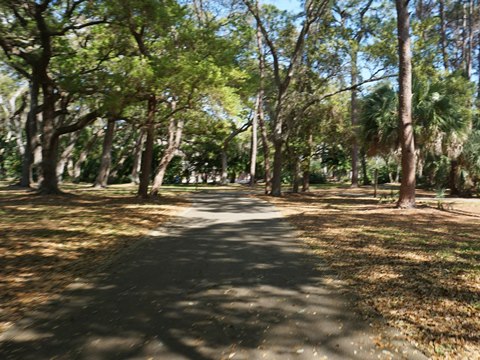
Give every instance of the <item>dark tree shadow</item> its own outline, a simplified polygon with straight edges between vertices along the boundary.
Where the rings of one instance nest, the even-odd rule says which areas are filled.
[[[279,217],[271,216],[271,208],[262,201],[252,202],[232,194],[213,195],[201,194],[194,198],[200,213],[218,213],[218,220],[227,212],[238,215],[225,223],[212,218],[177,217],[168,228],[168,235],[155,237],[121,259],[104,274],[84,283],[73,284],[61,299],[37,310],[0,337],[0,359],[104,359],[148,358],[163,359],[226,359],[234,353],[234,359],[248,359],[265,354],[267,359],[290,358],[309,359],[315,356],[341,359],[360,358],[382,355],[382,348],[376,348],[371,338],[374,333],[366,321],[354,312],[351,297],[341,294],[338,283],[332,280],[332,272],[326,267],[319,268],[319,259],[308,252],[292,235],[290,227]]]

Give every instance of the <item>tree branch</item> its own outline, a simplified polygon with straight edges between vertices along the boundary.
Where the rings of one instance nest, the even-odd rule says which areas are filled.
[[[257,25],[260,29],[267,44],[270,50],[273,59],[274,71],[275,83],[276,81],[278,87],[282,86],[281,85],[280,70],[279,63],[278,54],[274,44],[271,40],[265,27],[259,15],[258,2],[256,2],[255,7],[249,0],[244,0],[244,2],[247,7],[249,11],[254,17],[257,23]]]
[[[336,95],[343,92],[354,90],[367,83],[374,82],[390,78],[396,77],[399,75],[397,74],[389,74],[391,75],[386,75],[378,77],[373,77],[347,87],[342,88],[336,91],[326,94],[319,98],[313,99],[306,103],[304,107],[302,108],[302,112],[305,112],[309,107],[326,99]]]
[[[58,136],[80,130],[91,123],[95,120],[100,116],[100,112],[97,110],[95,110],[85,115],[81,118],[75,123],[70,125],[64,126],[59,128],[55,130],[54,136]]]

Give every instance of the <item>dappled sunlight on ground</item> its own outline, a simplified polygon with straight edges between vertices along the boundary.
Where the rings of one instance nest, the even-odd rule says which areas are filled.
[[[406,345],[397,333],[387,334],[373,325],[373,320],[359,315],[354,309],[354,299],[343,292],[343,285],[331,276],[329,267],[320,268],[318,258],[300,241],[285,220],[265,202],[233,194],[218,193],[214,194],[196,194],[192,199],[192,208],[169,221],[165,234],[153,237],[135,250],[120,258],[107,275],[88,283],[72,284],[58,302],[44,306],[17,323],[0,337],[0,357],[30,359],[70,358],[89,359],[119,359],[132,358],[213,360],[218,359],[336,359],[397,358],[424,359],[418,351]]]
[[[33,307],[55,297],[66,285],[78,277],[83,277],[108,265],[114,257],[125,249],[137,243],[151,230],[167,219],[169,215],[188,205],[179,196],[169,193],[154,201],[142,201],[131,195],[131,187],[113,187],[107,190],[90,190],[91,188],[68,185],[69,194],[64,196],[39,196],[27,191],[4,188],[0,188],[0,252],[2,256],[2,265],[0,269],[0,331]]]
[[[349,283],[359,295],[366,308],[373,308],[381,314],[392,324],[401,329],[435,357],[478,358],[480,349],[480,219],[475,211],[480,207],[474,200],[463,203],[460,199],[444,200],[454,202],[453,211],[436,210],[438,199],[419,201],[419,208],[414,210],[398,210],[388,199],[388,192],[384,195],[382,203],[372,197],[369,189],[330,189],[314,191],[308,194],[289,194],[279,199],[265,198],[279,206],[288,217],[289,221],[300,229],[303,237],[319,257],[323,259]],[[455,209],[462,209],[463,214],[459,214]]]

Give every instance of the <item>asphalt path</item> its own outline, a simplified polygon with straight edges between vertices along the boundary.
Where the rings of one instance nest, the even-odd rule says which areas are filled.
[[[424,359],[423,355],[406,342],[392,329],[376,326],[356,313],[354,302],[328,269],[297,237],[296,233],[272,205],[243,193],[221,192],[205,192],[193,195],[193,207],[173,218],[170,224],[158,230],[133,250],[123,255],[106,272],[86,280],[76,280],[63,294],[59,300],[50,303],[29,314],[0,336],[0,359],[199,359],[414,359]]]

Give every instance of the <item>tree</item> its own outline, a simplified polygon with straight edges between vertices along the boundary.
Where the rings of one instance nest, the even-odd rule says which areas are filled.
[[[104,188],[107,186],[111,165],[112,151],[112,147],[114,138],[115,130],[115,118],[107,119],[107,124],[105,132],[102,150],[101,160],[100,167],[99,171],[94,183],[94,187],[99,188]]]
[[[71,122],[56,121],[58,117],[65,115],[72,100],[72,96],[59,87],[58,74],[54,71],[55,63],[54,58],[69,53],[70,58],[75,51],[76,41],[64,42],[62,38],[69,34],[78,41],[82,35],[75,31],[106,23],[105,19],[92,11],[87,1],[81,0],[74,2],[61,3],[46,1],[38,3],[34,1],[11,1],[0,6],[4,16],[0,30],[0,44],[8,59],[8,65],[30,80],[30,115],[27,119],[27,150],[32,151],[37,110],[42,114],[41,140],[42,150],[42,174],[43,178],[39,190],[43,193],[59,193],[58,182],[56,171],[59,139],[62,135],[77,131],[92,122],[102,113],[96,108],[77,118],[70,117]],[[41,89],[43,103],[40,109],[38,105],[38,97]],[[32,158],[30,153],[30,158],[26,160],[24,168],[28,168]]]
[[[412,75],[411,52],[410,27],[410,17],[408,8],[409,0],[396,0],[399,55],[399,114],[400,140],[402,152],[402,175],[400,191],[400,196],[397,205],[400,208],[412,208],[416,206],[415,199],[415,189],[416,185],[415,170],[415,151],[414,132],[412,120]]]
[[[280,40],[275,43],[266,23],[262,18],[259,8],[258,3],[255,4],[247,0],[244,1],[250,12],[254,17],[258,26],[262,33],[263,37],[273,59],[273,67],[274,81],[276,89],[276,98],[271,120],[273,125],[273,132],[272,136],[274,148],[274,158],[272,180],[272,188],[271,195],[276,196],[281,196],[282,168],[282,152],[285,139],[284,128],[285,118],[287,110],[287,103],[288,91],[296,73],[299,62],[303,53],[305,41],[310,31],[313,24],[321,18],[328,9],[329,1],[307,1],[305,4],[305,18],[294,44],[293,48],[289,54],[282,59],[277,45],[280,45]],[[282,70],[282,63],[286,63],[286,68]]]

